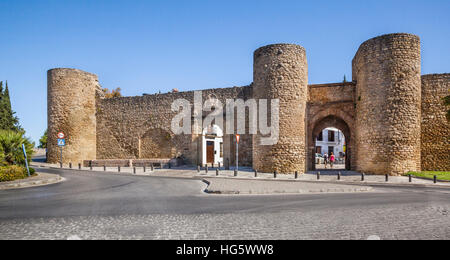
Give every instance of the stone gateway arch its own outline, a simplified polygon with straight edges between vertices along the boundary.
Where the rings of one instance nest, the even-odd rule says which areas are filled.
[[[400,175],[409,171],[430,170],[450,171],[450,125],[445,116],[447,109],[441,99],[450,94],[450,74],[421,75],[420,38],[414,35],[400,33],[380,36],[364,42],[357,51],[352,63],[352,81],[308,86],[307,52],[303,47],[291,44],[278,44],[262,47],[255,51],[253,83],[248,86],[202,90],[203,101],[211,96],[225,104],[227,99],[279,99],[279,142],[273,145],[261,146],[259,141],[262,137],[259,133],[242,135],[239,147],[239,164],[252,167],[260,172],[301,173],[314,169],[315,138],[320,131],[328,127],[336,127],[344,133],[347,143],[347,153],[346,168],[366,173]],[[75,69],[56,68],[48,71],[48,161],[54,163],[59,162],[59,150],[57,146],[57,133],[63,131],[67,136],[63,159],[64,163],[86,163],[97,165],[142,165],[158,160],[197,165],[208,163],[219,164],[226,166],[234,165],[236,148],[234,136],[226,133],[219,136],[213,132],[200,130],[197,134],[174,135],[170,130],[172,118],[177,114],[171,110],[171,103],[180,98],[194,102],[194,91],[106,99],[103,95],[96,75]]]

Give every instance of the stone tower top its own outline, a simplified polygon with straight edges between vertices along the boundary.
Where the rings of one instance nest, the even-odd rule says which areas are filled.
[[[90,75],[97,78],[97,75],[89,72],[84,71],[79,69],[71,68],[53,68],[48,70],[48,73],[52,73],[54,71],[65,72],[78,73],[88,75]]]
[[[306,52],[305,48],[299,45],[294,44],[290,44],[281,43],[277,44],[273,44],[265,46],[263,46],[257,49],[254,53],[254,57],[256,58],[262,55],[267,54],[274,55],[272,54],[277,54],[279,55],[283,53],[283,49],[297,49],[301,52],[306,53]]]

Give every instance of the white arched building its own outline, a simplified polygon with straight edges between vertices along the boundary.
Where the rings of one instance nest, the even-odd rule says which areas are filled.
[[[333,152],[337,159],[343,157],[346,150],[346,146],[345,137],[341,130],[331,127],[329,128],[325,128],[316,138],[316,153],[323,155],[326,153],[329,155]]]

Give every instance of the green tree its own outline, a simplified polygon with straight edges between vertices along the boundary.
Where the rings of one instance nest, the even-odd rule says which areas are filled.
[[[4,153],[2,148],[0,148],[0,167],[5,165],[6,163],[5,157],[5,153]]]
[[[4,104],[3,89],[3,83],[4,82],[0,81],[0,129],[3,129],[4,122],[6,121],[5,112],[5,106],[2,104]]]
[[[444,102],[444,103],[446,106],[450,106],[450,95],[448,96],[447,96],[443,98]],[[450,121],[450,107],[447,111],[447,112],[446,116],[448,121]]]
[[[47,134],[48,130],[46,129],[43,136],[40,138],[39,143],[40,143],[38,147],[39,148],[47,148]]]
[[[33,154],[34,143],[28,138],[24,137],[23,132],[20,132],[8,130],[0,130],[0,165],[16,165],[25,166],[25,159],[22,148],[22,144],[24,144],[26,149],[28,162],[30,162]]]
[[[3,82],[0,82],[0,129],[7,130],[20,131],[18,132],[23,131],[19,124],[19,119],[15,116],[15,112],[12,110],[10,98],[8,84],[6,81],[6,85],[4,91],[3,88]]]

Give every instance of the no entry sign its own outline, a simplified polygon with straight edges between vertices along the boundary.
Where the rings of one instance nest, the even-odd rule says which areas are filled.
[[[65,137],[64,133],[63,132],[59,132],[57,135],[58,139],[64,139]]]

